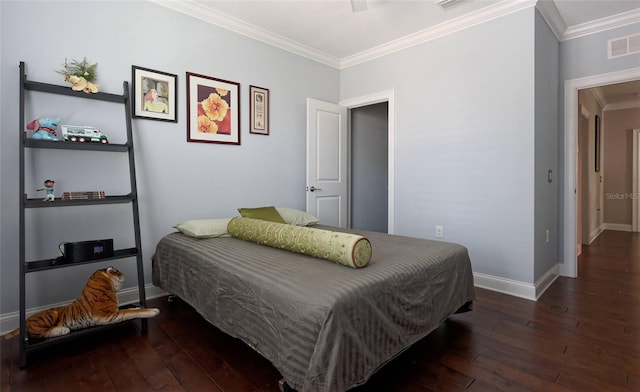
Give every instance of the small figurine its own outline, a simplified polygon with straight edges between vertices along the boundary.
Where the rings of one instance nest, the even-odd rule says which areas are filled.
[[[53,194],[55,181],[48,179],[44,181],[44,184],[45,188],[39,189],[36,190],[39,191],[45,191],[45,197],[42,201],[49,201],[53,202],[55,200],[55,196]]]
[[[46,117],[42,117],[35,119],[28,123],[27,128],[35,131],[30,138],[34,139],[43,140],[57,141],[56,128],[60,122],[60,118],[53,119]]]

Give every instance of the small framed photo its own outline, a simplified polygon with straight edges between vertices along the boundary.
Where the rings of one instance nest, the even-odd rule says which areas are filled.
[[[240,99],[239,95],[240,87],[239,83],[187,72],[187,141],[195,142],[231,144],[240,145]]]
[[[132,66],[132,116],[135,118],[140,118],[163,121],[177,122],[177,76],[169,73],[154,70],[136,66]]]
[[[269,91],[268,89],[255,86],[249,86],[250,98],[250,133],[257,134],[269,135]]]

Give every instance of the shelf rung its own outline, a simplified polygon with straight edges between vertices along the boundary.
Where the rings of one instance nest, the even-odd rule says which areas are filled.
[[[111,324],[91,327],[71,331],[69,334],[50,338],[39,338],[35,339],[33,338],[28,341],[25,348],[30,351],[34,350],[58,343],[70,339],[78,338],[90,334],[108,329],[118,328],[134,322],[139,321],[139,319],[131,319]],[[120,309],[126,308],[125,306],[121,306]]]
[[[58,198],[53,201],[44,201],[41,199],[24,199],[24,208],[33,208],[62,207],[86,205],[115,204],[129,203],[135,199],[135,195],[131,194],[126,195],[112,196],[107,196],[103,199],[91,199],[69,200],[65,200]]]
[[[122,144],[104,144],[89,142],[79,143],[81,142],[72,142],[59,140],[59,141],[34,140],[34,139],[24,137],[24,146],[28,148],[53,149],[75,150],[86,151],[122,152],[126,152],[130,147],[130,143]]]
[[[74,91],[69,87],[27,80],[24,80],[24,88],[27,90],[38,91],[70,96],[89,99],[120,103],[124,103],[127,98],[123,95],[101,92],[95,93],[85,93],[82,91]]]
[[[25,262],[25,273],[47,270],[52,269],[70,267],[84,264],[88,264],[120,259],[123,258],[137,256],[139,252],[137,248],[130,248],[115,250],[112,257],[67,263],[54,264],[55,259],[47,259],[28,262]]]

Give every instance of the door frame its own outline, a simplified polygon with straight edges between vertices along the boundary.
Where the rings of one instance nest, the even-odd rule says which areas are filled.
[[[341,100],[338,104],[347,108],[349,115],[351,109],[383,102],[388,102],[388,204],[387,208],[388,216],[388,234],[394,234],[395,230],[395,209],[394,196],[395,192],[394,183],[394,165],[395,161],[394,157],[395,145],[395,91],[391,89],[362,96]],[[350,206],[351,200],[348,201]],[[349,139],[351,135],[349,131]],[[349,153],[349,161],[351,157]]]
[[[640,79],[640,67],[631,69],[569,80],[564,81],[564,166],[563,171],[564,177],[563,198],[564,204],[563,221],[564,247],[563,262],[560,266],[560,275],[570,277],[577,277],[577,250],[575,245],[577,241],[577,213],[576,188],[577,169],[576,164],[577,155],[576,151],[578,130],[577,129],[579,112],[578,105],[578,90],[596,87],[609,84],[625,82]]]
[[[640,210],[639,206],[640,202],[640,197],[637,196],[640,194],[640,184],[638,178],[640,171],[640,129],[633,129],[633,142],[632,175],[632,225],[632,231],[636,232],[640,231]]]
[[[576,195],[577,199],[577,235],[577,256],[581,255],[582,246],[584,242],[585,232],[588,236],[588,230],[585,230],[585,225],[588,229],[588,219],[585,219],[585,205],[589,205],[588,200],[588,192],[585,192],[585,186],[588,190],[588,170],[584,170],[588,167],[589,151],[589,136],[588,129],[589,125],[590,113],[585,106],[580,104],[580,113],[578,118],[577,129],[578,133],[577,138],[578,142],[577,157],[577,176],[576,187],[577,191]],[[585,133],[585,125],[587,129]]]

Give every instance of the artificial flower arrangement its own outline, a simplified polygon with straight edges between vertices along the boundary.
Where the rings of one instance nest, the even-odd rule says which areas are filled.
[[[82,61],[72,60],[69,64],[65,58],[64,69],[55,72],[65,75],[65,81],[66,81],[72,84],[72,90],[77,91],[83,91],[86,93],[97,93],[99,90],[99,84],[94,83],[97,77],[96,73],[97,63],[93,64],[90,64],[85,57]]]

